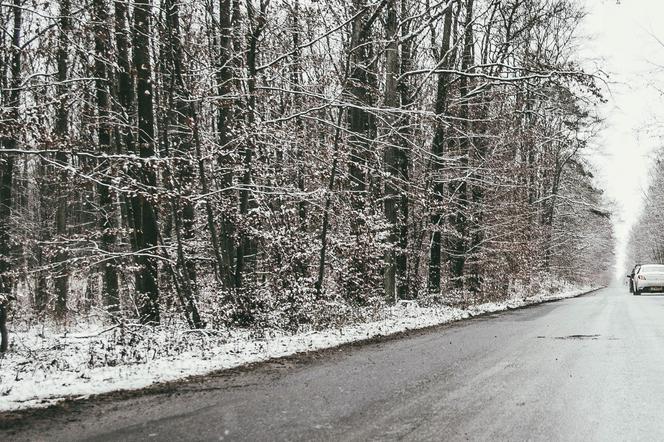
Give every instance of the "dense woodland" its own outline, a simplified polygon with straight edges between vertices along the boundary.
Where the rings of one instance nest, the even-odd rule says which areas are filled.
[[[0,3],[0,140],[0,293],[15,296],[14,317],[68,320],[94,310],[116,320],[138,320],[147,325],[181,320],[191,327],[268,325],[294,329],[303,324],[321,325],[365,307],[379,307],[402,299],[467,304],[505,298],[518,289],[553,280],[594,283],[611,267],[613,244],[610,215],[582,153],[601,125],[595,110],[602,99],[599,79],[584,70],[577,54],[578,26],[584,14],[575,0],[7,0]]]
[[[659,233],[664,229],[664,219],[662,215],[664,208],[664,174],[661,170],[663,152],[661,150],[656,153],[650,173],[651,182],[644,198],[642,212],[636,223],[631,229],[628,243],[625,273],[629,273],[635,264],[664,263],[664,241]]]

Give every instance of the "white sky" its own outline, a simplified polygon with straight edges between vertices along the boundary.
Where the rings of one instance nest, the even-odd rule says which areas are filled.
[[[664,69],[657,66],[664,66],[664,45],[658,43],[657,38],[664,41],[664,0],[578,0],[586,3],[588,13],[582,33],[590,37],[589,41],[583,43],[584,56],[591,60],[588,70],[603,69],[609,76],[608,92],[605,97],[610,101],[600,111],[606,119],[605,127],[597,141],[590,158],[597,165],[599,185],[606,190],[606,196],[615,202],[617,245],[617,276],[624,274],[624,251],[627,235],[631,226],[638,217],[649,181],[648,171],[654,155],[661,143],[661,130],[657,130],[655,121],[664,121],[664,98],[658,89],[658,83],[664,91]]]

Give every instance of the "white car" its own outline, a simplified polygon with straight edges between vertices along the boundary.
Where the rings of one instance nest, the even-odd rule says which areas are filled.
[[[642,265],[639,269],[634,278],[634,295],[640,295],[644,292],[664,292],[664,265],[647,264],[649,265]]]

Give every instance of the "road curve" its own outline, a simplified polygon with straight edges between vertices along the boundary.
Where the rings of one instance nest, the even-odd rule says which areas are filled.
[[[319,355],[279,361],[221,375],[143,396],[87,402],[26,420],[16,427],[0,431],[0,440],[86,440],[103,441],[162,440],[166,441],[215,440],[628,440],[664,440],[664,296],[648,295],[638,297],[629,295],[623,286],[599,291],[587,296],[483,317],[398,339],[324,352]]]

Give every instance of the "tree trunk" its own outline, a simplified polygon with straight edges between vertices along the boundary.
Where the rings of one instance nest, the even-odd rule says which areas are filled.
[[[108,17],[106,0],[94,0],[93,4],[95,53],[96,57],[94,70],[96,79],[95,83],[98,118],[98,140],[100,154],[111,154],[115,153],[111,146],[111,139],[109,89],[109,77],[106,66],[107,60],[110,60],[110,45],[111,37],[108,31]],[[105,253],[110,254],[114,253],[113,248],[116,240],[114,231],[115,227],[114,218],[115,210],[110,189],[111,181],[109,159],[102,159],[99,167],[103,178],[96,184],[101,215],[97,221],[102,234],[101,241],[101,248]],[[119,289],[119,283],[117,269],[118,263],[116,258],[108,257],[103,264],[103,295],[104,303],[109,311],[118,311],[120,306]]]
[[[455,179],[451,181],[449,190],[452,207],[451,223],[453,230],[450,243],[450,265],[451,277],[454,287],[458,289],[464,288],[465,284],[464,277],[464,270],[468,249],[468,185],[466,177],[471,143],[470,134],[471,127],[469,102],[470,80],[465,74],[473,63],[473,10],[474,0],[466,0],[462,64],[461,68],[462,72],[459,82],[460,100],[459,118],[463,135],[459,143],[458,151],[454,153],[458,161],[458,169]]]
[[[358,15],[352,22],[352,31],[350,45],[349,70],[350,74],[347,83],[346,91],[352,104],[347,113],[350,133],[349,140],[350,146],[349,167],[350,185],[349,189],[353,198],[353,207],[357,210],[363,210],[366,202],[370,179],[368,170],[369,140],[375,139],[376,129],[375,119],[366,108],[374,104],[373,91],[376,87],[376,74],[372,71],[373,45],[369,39],[373,23],[373,17],[369,17],[366,0],[353,0],[353,13]],[[353,223],[356,231],[361,218],[358,217]]]
[[[396,0],[388,0],[387,7],[387,17],[385,30],[388,43],[385,52],[386,58],[385,105],[392,114],[387,117],[388,126],[387,130],[390,134],[388,138],[388,143],[384,150],[384,166],[386,174],[385,182],[384,213],[385,217],[390,224],[390,229],[388,240],[390,249],[386,253],[384,265],[384,286],[387,299],[396,300],[401,293],[397,294],[397,279],[402,279],[404,275],[397,275],[396,266],[396,256],[404,254],[400,249],[399,239],[400,223],[399,217],[401,198],[400,192],[404,192],[404,181],[400,164],[400,147],[399,130],[397,126],[399,122],[397,111],[400,106],[398,86],[399,68],[398,16]]]
[[[55,135],[61,144],[56,155],[56,164],[61,169],[56,172],[60,178],[58,184],[59,190],[56,196],[57,203],[55,220],[56,224],[56,234],[59,242],[65,242],[67,231],[67,212],[68,198],[66,193],[67,181],[67,174],[65,170],[68,160],[66,153],[69,132],[68,127],[69,116],[67,95],[68,89],[66,82],[68,75],[68,64],[69,40],[71,36],[71,9],[70,0],[60,0],[59,23],[60,28],[57,53],[57,91],[59,103],[56,116]],[[68,254],[66,243],[58,246],[56,257],[56,276],[54,281],[55,293],[55,310],[56,316],[61,318],[65,316],[67,311],[67,300],[69,288],[69,279],[67,262]]]
[[[415,292],[411,286],[408,257],[409,210],[410,172],[410,164],[411,160],[410,143],[412,139],[412,134],[410,128],[410,118],[408,112],[412,104],[411,90],[408,77],[404,75],[412,69],[413,49],[412,40],[410,36],[410,21],[409,0],[401,0],[402,21],[401,38],[402,38],[400,72],[402,76],[398,86],[401,99],[401,109],[406,110],[399,117],[399,143],[397,152],[397,171],[401,180],[401,189],[399,206],[398,241],[399,249],[395,257],[397,294],[400,299],[409,299]]]
[[[135,125],[135,117],[134,113],[135,101],[134,81],[132,73],[131,50],[129,38],[131,34],[128,25],[128,3],[123,0],[114,0],[114,27],[117,58],[116,84],[112,91],[115,95],[117,104],[115,110],[119,121],[115,128],[115,139],[118,153],[135,154],[135,137],[133,132]],[[136,230],[134,223],[134,203],[137,199],[123,193],[122,197],[123,220],[130,230],[129,239],[133,251],[138,249]]]
[[[235,204],[232,189],[234,160],[233,155],[234,145],[230,136],[233,104],[237,104],[237,100],[226,98],[231,94],[233,85],[233,68],[235,64],[233,42],[234,30],[239,27],[234,19],[239,15],[236,11],[239,5],[231,0],[220,0],[220,49],[217,78],[218,92],[222,102],[218,109],[217,118],[217,128],[221,152],[217,158],[217,164],[221,170],[220,183],[222,190],[222,219],[220,225],[220,233],[218,238],[211,204],[206,198],[206,214],[220,278],[225,287],[229,288],[234,285],[233,266],[234,247],[233,242],[234,226],[227,208]],[[199,169],[204,168],[201,162]]]
[[[186,255],[183,245],[185,241],[191,241],[194,237],[194,217],[195,213],[191,197],[194,178],[194,169],[190,159],[194,157],[192,150],[192,141],[197,123],[197,115],[188,89],[184,79],[184,52],[182,48],[180,24],[180,16],[178,4],[173,0],[166,0],[165,9],[168,33],[168,47],[171,79],[174,109],[169,111],[168,124],[175,127],[171,141],[171,152],[176,159],[176,170],[173,175],[177,180],[177,188],[172,186],[175,193],[173,197],[173,215],[178,254],[178,263],[184,284],[185,290],[182,295],[185,303],[184,307],[193,327],[202,329],[203,323],[198,312],[197,299],[199,294],[195,262]]]
[[[247,86],[249,95],[246,119],[251,134],[256,121],[256,98],[258,44],[265,25],[267,4],[265,0],[260,0],[260,10],[257,15],[252,0],[248,0],[247,5],[247,15],[250,26],[248,33],[248,48],[246,52],[246,59],[248,74]],[[246,217],[249,209],[250,189],[252,178],[252,164],[255,147],[255,141],[252,135],[248,135],[244,149],[243,156],[243,172],[241,182],[239,208],[239,217]],[[243,228],[238,235],[238,244],[236,249],[235,272],[235,287],[240,289],[243,285],[243,280],[247,256],[253,245],[247,229]]]
[[[300,15],[300,4],[299,0],[295,0],[293,8],[292,17],[293,26],[292,37],[293,45],[291,69],[291,80],[295,94],[295,104],[300,105],[302,101],[299,94],[302,92],[302,69],[301,50],[300,46],[301,42]],[[297,162],[296,169],[296,179],[298,190],[303,194],[305,191],[305,176],[302,143],[298,143],[295,157]],[[298,204],[299,228],[302,231],[306,231],[307,204],[303,197]],[[298,116],[296,122],[300,134],[304,134],[304,127],[302,118]],[[306,268],[302,266],[303,271],[306,272]]]
[[[344,115],[343,109],[340,109],[336,125],[333,148],[333,158],[325,202],[321,231],[321,244],[319,252],[319,257],[317,279],[315,284],[316,294],[318,299],[322,295],[325,276],[326,261],[327,257],[328,236],[330,221],[330,213],[332,201],[332,194],[336,181],[338,166],[338,158],[341,133],[341,125]]]
[[[6,326],[7,316],[6,305],[4,302],[0,302],[0,353],[4,353],[8,350],[9,339],[7,325]]]
[[[157,282],[158,268],[156,255],[158,255],[158,230],[156,216],[150,196],[144,190],[132,199],[134,224],[137,248],[136,260],[139,267],[136,283],[136,290],[139,295],[144,297],[139,304],[141,319],[144,323],[158,324],[160,320],[159,301],[159,290]],[[152,70],[150,56],[150,39],[151,33],[150,14],[151,8],[149,0],[137,0],[134,4],[134,26],[133,31],[134,61],[133,66],[137,76],[136,90],[137,94],[138,138],[138,151],[140,158],[155,160],[154,119],[152,81]],[[156,189],[156,173],[147,160],[138,167],[138,181],[148,189]]]
[[[434,206],[431,220],[432,228],[430,251],[428,286],[428,291],[435,294],[439,293],[441,289],[442,237],[442,225],[445,219],[443,209],[445,186],[443,178],[443,156],[445,152],[445,123],[443,119],[446,111],[449,92],[450,75],[446,73],[439,73],[437,84],[437,92],[435,105],[436,123],[432,145],[432,170]],[[440,58],[439,65],[440,69],[448,69],[451,64],[451,58],[450,47],[453,11],[451,2],[445,11],[442,43],[439,54]]]
[[[11,251],[12,247],[10,227],[13,203],[12,192],[14,165],[14,153],[2,154],[0,153],[0,290],[0,294],[9,295],[12,289],[12,278],[10,274],[12,267]],[[14,0],[12,4],[13,26],[11,41],[11,66],[10,70],[11,78],[5,84],[11,84],[11,90],[2,94],[3,105],[9,108],[9,114],[12,121],[18,126],[19,122],[19,111],[21,84],[21,48],[22,12],[23,0]],[[15,132],[1,138],[2,148],[11,150],[18,148],[18,133]]]

